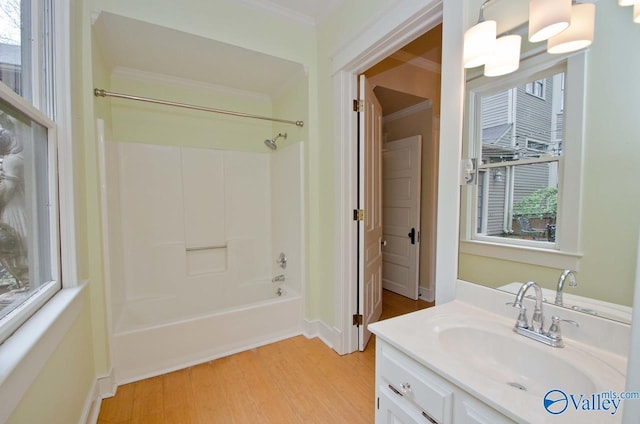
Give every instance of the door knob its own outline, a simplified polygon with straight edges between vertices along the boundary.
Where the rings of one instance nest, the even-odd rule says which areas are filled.
[[[382,247],[386,247],[387,245],[387,241],[385,240],[381,240],[381,245]]]
[[[408,234],[409,239],[410,237],[411,244],[415,244],[416,240],[416,229],[414,228],[413,227],[409,233]]]

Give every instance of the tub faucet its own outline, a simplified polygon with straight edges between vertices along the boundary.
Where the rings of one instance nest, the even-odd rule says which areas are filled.
[[[272,282],[284,282],[286,278],[284,274],[280,274],[272,278]]]
[[[554,305],[563,306],[563,290],[565,281],[569,276],[569,287],[576,287],[577,283],[574,272],[570,270],[564,270],[560,276],[558,280],[555,300]]]

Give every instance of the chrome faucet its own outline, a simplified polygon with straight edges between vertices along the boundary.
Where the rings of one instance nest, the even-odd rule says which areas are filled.
[[[520,310],[515,326],[514,325],[513,331],[519,334],[554,347],[563,347],[564,345],[561,335],[559,325],[560,321],[568,322],[576,326],[580,326],[574,321],[568,320],[564,320],[556,316],[552,316],[552,323],[546,333],[544,329],[544,318],[542,308],[542,291],[539,285],[532,281],[523,284],[516,295],[515,301],[506,303]],[[536,301],[533,315],[531,325],[529,324],[526,312],[526,308],[522,303],[524,296],[530,287],[535,289]]]
[[[284,274],[280,274],[272,278],[272,282],[284,282],[286,278]]]
[[[539,285],[533,281],[529,281],[521,286],[516,296],[513,306],[516,307],[525,312],[524,317],[524,325],[528,328],[526,317],[526,308],[522,305],[522,301],[529,288],[533,287],[535,291],[535,306],[532,321],[531,329],[537,333],[542,333],[543,330],[544,320],[542,312],[543,298],[542,291]]]
[[[555,301],[554,303],[559,306],[563,306],[563,290],[565,281],[569,276],[569,287],[576,287],[577,283],[574,272],[570,270],[564,270],[560,276],[558,280]]]

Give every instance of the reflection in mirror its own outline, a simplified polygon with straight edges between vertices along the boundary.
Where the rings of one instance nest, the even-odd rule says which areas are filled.
[[[577,286],[563,285],[563,306],[591,314],[627,322],[630,318],[639,229],[640,191],[635,170],[640,162],[640,120],[637,115],[640,98],[640,84],[635,83],[640,72],[640,57],[636,47],[640,42],[640,25],[633,23],[630,9],[618,7],[617,2],[597,2],[596,7],[596,23],[594,41],[584,56],[584,72],[573,72],[572,63],[582,52],[568,57],[566,77],[557,72],[528,73],[530,78],[509,86],[510,75],[488,79],[494,88],[490,90],[478,90],[480,70],[468,70],[463,157],[480,157],[478,185],[463,187],[461,203],[461,236],[459,254],[459,279],[516,293],[521,282],[535,281],[543,287],[546,302],[555,303],[558,282],[565,268],[575,271]],[[498,33],[503,33],[526,22],[526,0],[495,0],[485,10],[485,18],[498,21]],[[540,109],[525,106],[524,102],[545,101],[548,95],[554,96],[548,107],[559,113],[540,129],[522,129]],[[491,116],[492,96],[504,96],[511,121],[498,122]],[[532,61],[554,60],[557,56],[544,53],[546,45],[523,45],[523,56]],[[469,10],[477,10],[482,1],[468,0]],[[470,102],[484,112],[474,119]],[[575,134],[571,128],[571,120],[581,114]],[[520,71],[528,66],[523,58]],[[475,23],[470,16],[469,27]]]

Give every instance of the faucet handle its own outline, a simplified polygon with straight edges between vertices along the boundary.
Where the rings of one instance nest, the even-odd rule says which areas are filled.
[[[525,328],[525,329],[529,327],[528,323],[528,319],[526,314],[527,308],[519,302],[506,302],[506,305],[509,305],[520,310],[515,327],[518,328]]]
[[[575,326],[576,327],[580,327],[579,323],[575,321],[566,319],[563,319],[559,317],[554,315],[553,317],[552,315],[552,325],[555,324],[557,325],[560,322],[565,322]]]
[[[581,327],[576,321],[565,319],[559,317],[554,315],[552,318],[552,322],[547,333],[548,337],[558,340],[562,338],[559,326],[559,322],[565,322],[575,326],[576,327]]]

